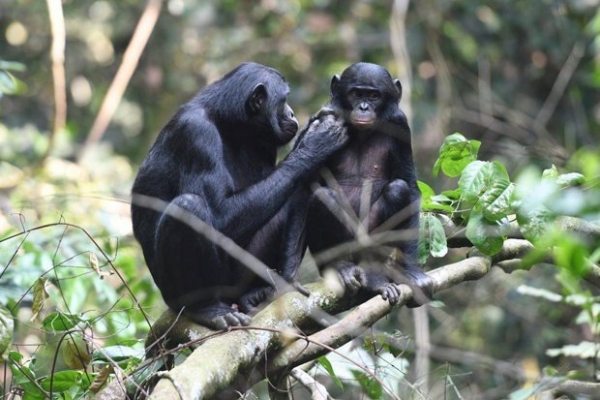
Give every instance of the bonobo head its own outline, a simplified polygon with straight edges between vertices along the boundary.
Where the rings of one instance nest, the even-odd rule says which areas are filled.
[[[274,146],[278,146],[288,143],[295,135],[298,129],[298,123],[291,108],[287,102],[289,87],[282,75],[275,69],[251,62],[247,62],[240,65],[222,78],[205,89],[201,95],[205,100],[203,104],[212,110],[211,114],[217,117],[220,123],[231,125],[244,126],[243,130],[230,129],[234,135],[236,131],[253,131],[252,136],[244,140],[258,141]]]
[[[261,72],[259,80],[253,88],[246,102],[246,109],[251,121],[258,129],[258,134],[271,131],[272,133],[267,139],[268,141],[278,145],[282,145],[288,143],[295,135],[298,129],[298,123],[293,111],[287,102],[287,97],[290,91],[287,83],[281,74],[275,70],[265,67],[265,70]]]
[[[397,109],[402,93],[402,88],[398,79],[393,79],[387,70],[379,65],[368,63],[356,63],[344,70],[341,76],[336,75],[332,78],[331,87],[331,100],[333,107],[343,112],[344,119],[355,128],[361,130],[367,130],[375,127],[387,114],[390,107]]]

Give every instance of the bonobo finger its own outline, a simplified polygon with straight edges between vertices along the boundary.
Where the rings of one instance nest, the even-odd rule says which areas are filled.
[[[311,130],[315,130],[321,123],[321,120],[317,119],[310,123],[310,128]]]
[[[364,274],[354,274],[349,276],[349,279],[347,279],[346,286],[348,286],[354,292],[356,292],[362,288],[365,284],[365,279]]]
[[[326,117],[330,115],[336,116],[335,115],[335,109],[331,107],[322,107],[317,113],[315,117],[319,119]]]
[[[211,328],[218,330],[222,330],[226,329],[230,326],[224,316],[218,316],[220,317],[215,317],[209,320],[207,325],[210,325]]]
[[[251,317],[245,314],[238,312],[234,312],[227,314],[222,317],[227,325],[227,327],[234,326],[245,326],[249,324],[251,320]]]
[[[357,266],[342,266],[337,268],[338,275],[345,289],[349,291],[351,294],[355,293],[363,287],[366,283],[366,277],[365,273],[363,269]]]
[[[388,300],[390,304],[396,304],[398,301],[400,297],[401,292],[399,286],[394,284],[390,284],[388,288]]]
[[[292,285],[298,292],[307,297],[310,295],[310,291],[298,281],[294,281],[292,284]]]
[[[360,288],[360,284],[358,280],[357,279],[350,275],[340,275],[340,279],[341,279],[345,290],[352,294],[356,293]]]

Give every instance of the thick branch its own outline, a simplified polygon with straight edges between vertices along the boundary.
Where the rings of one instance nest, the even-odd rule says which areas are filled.
[[[266,376],[276,380],[288,373],[293,368],[327,353],[357,337],[394,308],[379,295],[361,304],[356,296],[341,296],[337,288],[328,287],[328,279],[307,286],[311,292],[310,298],[295,292],[287,293],[270,304],[253,318],[251,327],[234,328],[229,332],[212,332],[168,311],[153,328],[158,337],[166,336],[171,343],[170,348],[185,343],[202,344],[183,363],[162,375],[151,396],[156,399],[163,398],[203,399],[208,398],[235,398]],[[459,262],[445,266],[429,272],[434,281],[434,292],[451,288],[465,281],[480,279],[487,274],[492,265],[497,265],[509,273],[517,269],[528,269],[531,263],[523,263],[521,259],[533,250],[533,246],[524,239],[510,239],[505,241],[502,251],[492,258],[477,254]],[[398,306],[405,304],[412,296],[411,288],[402,285],[401,297]],[[342,319],[331,316],[353,307],[357,306]],[[600,277],[600,268],[594,265],[589,276]],[[148,344],[156,342],[153,337]]]
[[[210,339],[192,353],[185,362],[164,374],[152,393],[151,398],[172,398],[197,399],[212,398],[219,392],[219,398],[237,398],[235,390],[244,391],[264,377],[264,369],[251,373],[255,365],[265,358],[265,353],[281,349],[286,338],[295,338],[299,334],[293,333],[286,336],[286,332],[295,332],[296,327],[313,326],[315,320],[323,325],[329,325],[329,314],[335,314],[352,307],[351,299],[341,297],[335,290],[328,288],[325,281],[309,285],[311,296],[306,298],[297,293],[289,293],[276,300],[253,318],[253,326],[233,331]],[[299,365],[301,360],[310,360],[350,341],[392,310],[388,302],[377,296],[356,308],[345,318],[309,337],[308,348],[306,339],[299,339],[285,349],[283,355],[277,355],[269,367],[269,372],[281,372],[292,365]],[[446,289],[466,280],[479,279],[489,271],[490,260],[484,257],[475,257],[437,269],[430,273],[434,280],[435,291]],[[411,298],[412,292],[408,286],[402,286],[401,305]],[[289,360],[281,365],[276,360]],[[289,357],[296,358],[291,364]],[[322,343],[327,347],[315,344]]]
[[[306,340],[300,339],[285,348],[270,361],[268,369],[268,375],[277,375],[289,368],[297,366],[328,353],[327,347],[338,348],[361,334],[376,322],[388,314],[394,308],[379,296],[377,296],[358,306],[339,322],[312,335]],[[439,268],[429,273],[434,280],[434,291],[438,292],[466,281],[481,279],[490,269],[490,260],[484,257],[474,257]],[[407,285],[402,285],[402,292],[397,306],[402,306],[412,298],[412,291]]]

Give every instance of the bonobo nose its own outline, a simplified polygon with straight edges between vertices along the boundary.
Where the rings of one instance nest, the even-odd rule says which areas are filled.
[[[360,111],[367,111],[369,108],[368,104],[364,103],[361,103],[359,106]]]

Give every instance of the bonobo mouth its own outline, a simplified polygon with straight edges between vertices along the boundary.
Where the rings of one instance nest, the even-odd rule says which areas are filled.
[[[371,128],[375,120],[374,118],[365,119],[353,118],[351,121],[352,125],[356,127],[358,129],[366,129]]]
[[[296,127],[289,127],[283,130],[282,131],[282,138],[280,139],[286,143],[292,140],[295,136],[298,130],[298,128]]]

